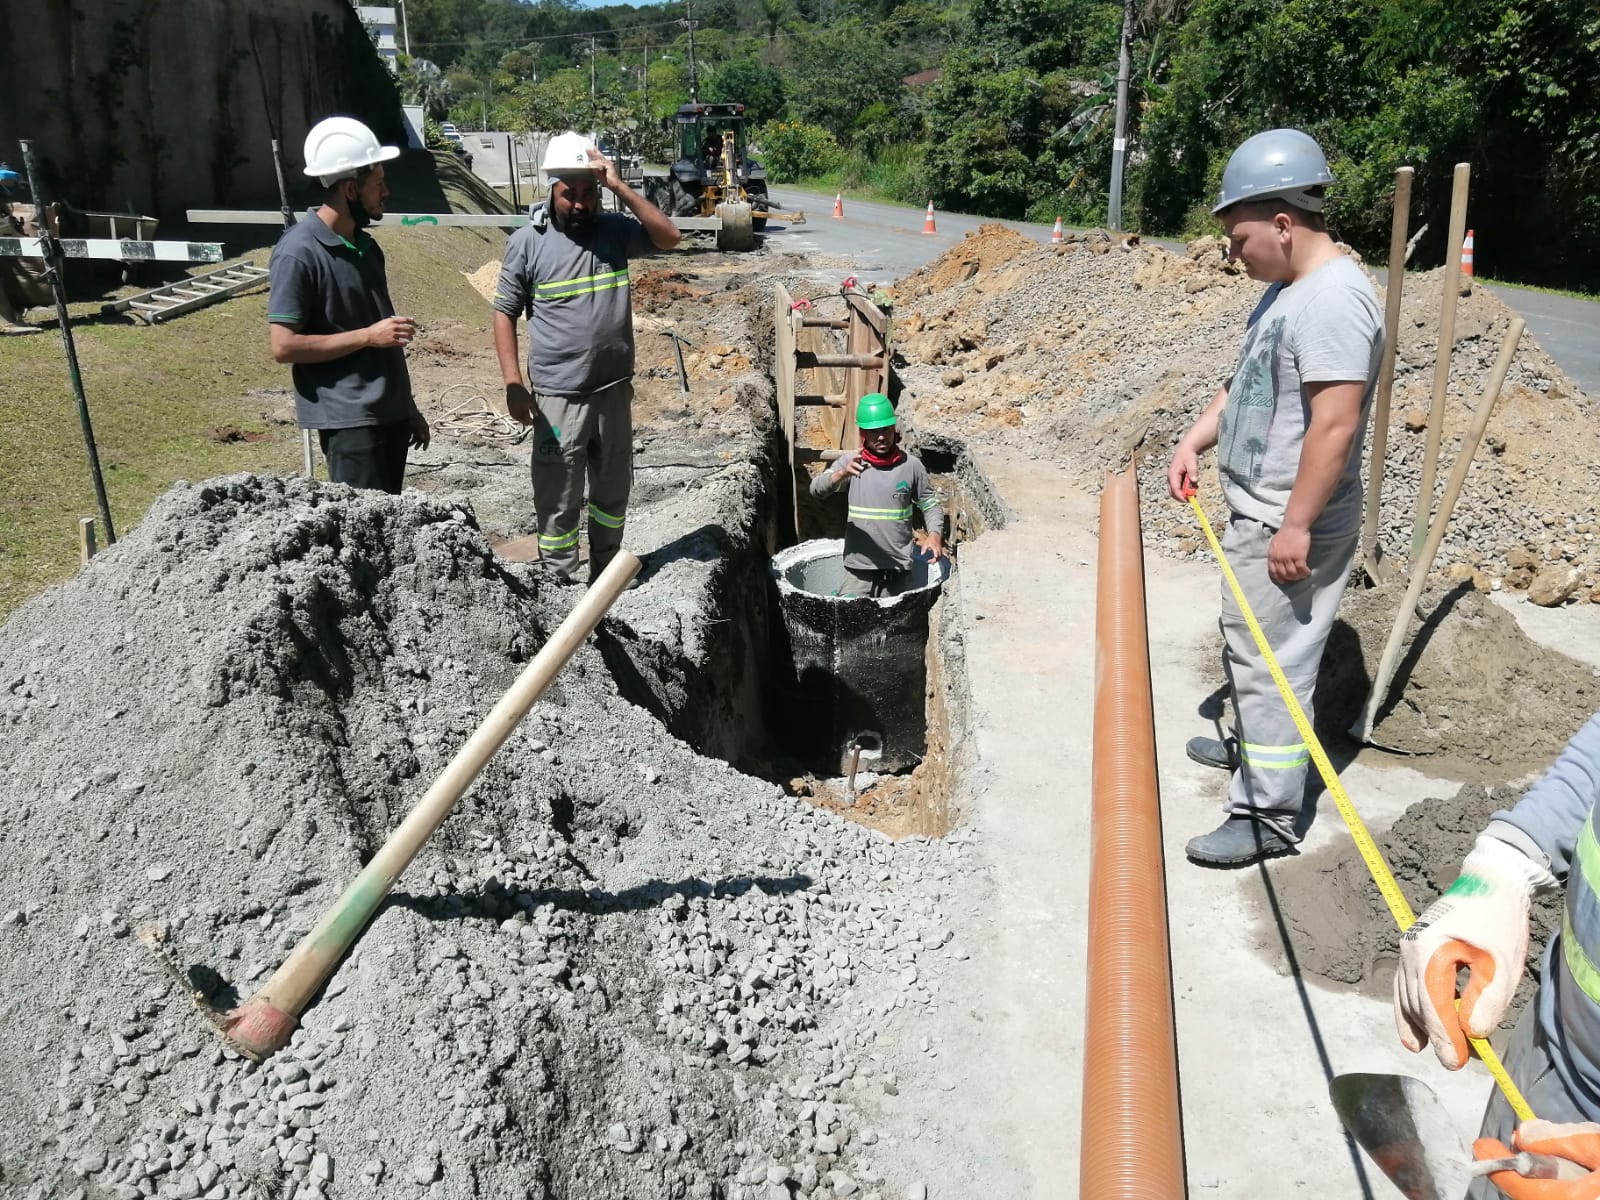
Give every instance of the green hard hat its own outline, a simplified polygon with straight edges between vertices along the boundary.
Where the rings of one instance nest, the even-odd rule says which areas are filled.
[[[869,393],[861,398],[856,408],[856,422],[858,429],[867,430],[889,427],[896,424],[895,411],[889,399],[881,393]]]

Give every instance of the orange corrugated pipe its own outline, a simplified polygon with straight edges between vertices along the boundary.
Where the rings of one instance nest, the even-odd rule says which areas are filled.
[[[1146,614],[1138,489],[1132,471],[1107,476],[1101,499],[1097,599],[1091,855],[1079,1197],[1083,1200],[1179,1200],[1186,1195]]]

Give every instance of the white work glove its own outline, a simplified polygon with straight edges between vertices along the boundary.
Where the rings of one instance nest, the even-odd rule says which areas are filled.
[[[1539,862],[1506,841],[1485,832],[1478,837],[1455,883],[1403,934],[1394,985],[1395,1024],[1402,1044],[1415,1053],[1431,1042],[1441,1063],[1448,1069],[1458,1070],[1468,1059],[1468,1037],[1487,1037],[1500,1023],[1523,974],[1529,940],[1530,901],[1535,890],[1556,885],[1546,862]],[[1468,968],[1470,978],[1456,1006],[1458,970]]]

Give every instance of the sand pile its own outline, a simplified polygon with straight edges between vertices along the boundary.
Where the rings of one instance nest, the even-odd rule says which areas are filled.
[[[868,1054],[877,1036],[933,1004],[951,945],[939,902],[966,853],[960,844],[890,843],[687,750],[644,711],[621,700],[595,647],[581,652],[414,864],[285,1051],[261,1068],[231,1056],[131,933],[148,922],[165,927],[178,963],[219,1007],[249,996],[313,923],[480,720],[572,602],[497,564],[469,511],[449,501],[243,476],[174,488],[134,532],[77,577],[21,608],[0,631],[0,741],[7,766],[0,834],[8,869],[0,876],[0,1117],[12,1134],[0,1148],[0,1192],[21,1197],[555,1197],[817,1197],[905,1193],[915,1181],[884,1180],[871,1115],[898,1091],[892,1055]]]
[[[1352,842],[1342,840],[1331,850],[1283,862],[1274,868],[1277,898],[1301,968],[1313,975],[1387,999],[1399,948],[1395,923]],[[1414,911],[1419,914],[1452,884],[1466,855],[1494,812],[1513,807],[1523,790],[1503,787],[1488,789],[1476,784],[1463,786],[1453,795],[1427,799],[1411,806],[1389,830],[1373,837]],[[1538,963],[1548,938],[1561,923],[1561,893],[1539,896],[1533,907],[1528,967],[1504,1024],[1511,1026],[1538,985]]]
[[[1018,451],[1060,459],[1093,485],[1106,467],[1137,459],[1145,492],[1147,544],[1182,555],[1206,552],[1184,509],[1165,502],[1165,469],[1177,439],[1232,369],[1246,318],[1264,289],[1225,262],[1221,240],[1202,237],[1180,256],[1157,247],[1088,240],[1056,247],[1029,245],[1019,235],[987,226],[899,286],[896,334],[917,421],[969,437],[986,436]],[[1554,568],[1539,591],[1551,599],[1589,595],[1600,583],[1599,528],[1588,501],[1600,479],[1600,424],[1575,385],[1526,334],[1438,561],[1482,587],[1527,588],[1543,570]],[[1381,535],[1394,555],[1409,548],[1432,380],[1442,276],[1436,271],[1407,278],[1400,327]],[[1460,303],[1437,496],[1513,313],[1481,287]],[[1218,496],[1214,475],[1204,494]]]

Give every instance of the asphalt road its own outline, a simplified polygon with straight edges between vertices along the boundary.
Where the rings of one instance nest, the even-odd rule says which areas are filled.
[[[909,208],[845,199],[843,221],[830,219],[834,198],[780,186],[773,191],[774,199],[806,213],[807,224],[792,228],[774,221],[767,224],[768,246],[788,252],[842,259],[873,282],[884,282],[909,274],[961,240],[969,232],[993,219],[936,212],[936,234],[922,233],[924,214]],[[1588,394],[1600,397],[1600,303],[1498,285],[1490,288],[1502,301],[1524,315],[1535,339]],[[997,222],[1042,242],[1049,242],[1050,226],[1003,220]],[[1150,238],[1153,243],[1181,251],[1182,243]]]

